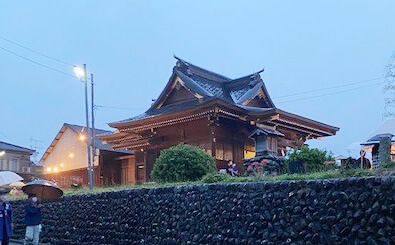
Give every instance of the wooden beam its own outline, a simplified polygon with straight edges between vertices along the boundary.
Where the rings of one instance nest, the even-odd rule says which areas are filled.
[[[318,132],[322,134],[317,136],[322,136],[329,135],[327,136],[333,135],[333,133],[326,131],[321,130],[316,128],[314,128],[304,125],[290,121],[284,119],[278,118],[280,119],[276,119],[273,121],[277,121],[281,123],[285,123],[297,126],[297,127],[301,127],[301,128],[310,130],[312,132]]]
[[[192,115],[181,117],[167,120],[153,123],[145,125],[137,126],[137,127],[121,129],[121,132],[138,132],[153,128],[168,126],[180,123],[187,122],[200,119],[205,117],[213,112],[213,110],[209,110],[198,113],[196,113]]]

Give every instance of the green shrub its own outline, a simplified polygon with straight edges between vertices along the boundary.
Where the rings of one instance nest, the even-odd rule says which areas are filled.
[[[315,148],[311,149],[307,146],[305,145],[300,148],[295,150],[288,155],[288,161],[304,161],[305,163],[307,172],[311,172],[324,171],[326,170],[324,164],[325,161],[330,161],[334,160],[333,156],[331,154],[324,150],[315,149]]]
[[[214,159],[209,155],[199,148],[194,146],[183,144],[178,145],[161,151],[160,155],[157,159],[155,163],[151,174],[153,179],[158,182],[174,182],[193,181],[200,180],[205,175],[216,171]]]
[[[230,175],[222,173],[216,172],[218,173],[210,173],[203,176],[202,181],[204,183],[208,183],[225,182],[230,182],[232,178]]]
[[[360,169],[355,168],[357,169],[342,169],[340,172],[343,178],[344,177],[357,177],[370,176],[374,174],[370,171],[365,169]]]

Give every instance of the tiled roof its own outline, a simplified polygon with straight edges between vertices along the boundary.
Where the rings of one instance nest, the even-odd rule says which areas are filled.
[[[201,103],[211,99],[220,99],[232,105],[238,106],[246,110],[250,110],[257,112],[264,110],[272,109],[274,106],[267,108],[241,106],[245,100],[254,95],[261,89],[266,93],[265,86],[259,74],[263,70],[256,73],[235,79],[231,79],[222,75],[215,73],[194,65],[179,58],[175,57],[178,60],[176,65],[173,69],[173,74],[168,84],[151,108],[144,113],[134,117],[119,122],[135,121],[151,117],[156,115],[184,110],[200,104]],[[186,101],[162,106],[158,106],[159,101],[165,96],[165,92],[170,86],[175,76],[181,77],[181,79],[190,90],[203,96],[205,98],[200,100]],[[270,96],[266,94],[266,96],[270,101]]]
[[[152,109],[152,108],[144,113],[141,114],[131,118],[124,120],[125,121],[133,121],[148,118],[155,116],[161,115],[166,113],[170,113],[182,111],[189,108],[199,105],[206,102],[210,100],[211,99],[202,99],[200,100],[188,100],[164,106],[158,109]]]
[[[280,132],[276,130],[265,128],[257,128],[250,134],[249,138],[253,138],[254,135],[261,135],[259,134],[268,135],[273,135],[282,137],[285,135]]]
[[[19,146],[12,144],[6,142],[0,141],[0,151],[9,151],[20,152],[24,153],[33,154],[35,152],[34,150]]]

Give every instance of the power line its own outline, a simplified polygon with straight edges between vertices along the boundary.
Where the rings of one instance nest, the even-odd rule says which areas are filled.
[[[113,109],[128,110],[133,110],[136,111],[134,110],[146,109],[143,107],[136,108],[124,107],[108,106],[99,105],[95,105],[95,107],[100,108]]]
[[[350,89],[325,94],[314,96],[303,98],[293,100],[289,100],[285,101],[276,102],[276,104],[286,103],[298,101],[311,99],[323,97],[325,96],[338,94],[347,92],[352,91],[359,89],[373,86],[383,84],[386,82],[381,82],[379,83],[378,83],[362,86]]]
[[[34,50],[22,45],[10,40],[0,36],[0,39],[4,40],[17,46],[34,53],[49,59],[51,59],[58,62],[69,66],[73,67],[76,66],[65,61],[63,61],[59,59],[44,54]]]
[[[274,97],[273,99],[284,98],[284,97],[288,97],[305,94],[310,93],[323,91],[338,88],[345,87],[354,85],[369,82],[383,79],[386,77],[380,77],[376,78],[365,80],[360,81],[346,84],[335,86],[318,89],[314,90],[310,90],[308,91],[295,93],[281,96]]]
[[[380,77],[376,78],[370,79],[351,83],[335,86],[312,90],[301,92],[280,96],[274,97],[273,99],[283,98],[288,97],[305,94],[317,92],[338,88],[350,86],[363,83],[380,80],[386,77]],[[1,47],[0,48],[3,50],[21,58],[33,63],[54,71],[77,79],[75,76],[52,67],[46,65],[23,56],[5,48]],[[32,52],[39,55],[53,60],[64,64],[75,68],[75,65],[69,63],[53,57],[41,53],[29,48],[10,40],[0,36],[0,40],[1,39]],[[358,89],[372,86],[374,85],[383,84],[383,82],[379,83],[358,87],[351,89],[321,95],[298,99],[294,100],[282,101],[275,103],[285,103],[303,100],[322,97],[324,96],[337,94],[355,90]],[[102,108],[114,109],[129,110],[137,110],[140,108],[131,108],[125,107],[107,106],[95,105],[95,107]]]
[[[1,135],[8,140],[12,142],[14,141],[11,139],[1,132],[0,131],[0,135]]]
[[[72,77],[75,79],[79,79],[72,75],[70,74],[57,69],[46,65],[33,60],[18,54],[12,51],[2,47],[0,47],[0,49],[4,50],[5,51],[21,58],[38,65],[43,67],[54,71],[67,76]]]
[[[288,103],[297,101],[306,100],[323,97],[331,95],[334,95],[347,92],[353,91],[355,90],[373,86],[378,85],[384,84],[386,82],[378,82],[380,83],[376,83],[363,86],[356,87],[351,89],[343,90],[335,92],[308,97],[291,100],[281,101],[275,103],[277,104]],[[112,109],[131,110],[136,111],[134,110],[145,109],[142,107],[137,108],[121,107],[111,106],[95,105],[95,107],[102,108]],[[375,78],[377,79],[373,79],[362,81],[364,82],[368,81],[379,80],[379,79]],[[315,90],[318,91],[322,91],[326,89],[318,89],[320,90]],[[343,87],[348,85],[343,85],[345,86],[336,86],[337,87]],[[330,87],[335,89],[335,85],[334,87]]]

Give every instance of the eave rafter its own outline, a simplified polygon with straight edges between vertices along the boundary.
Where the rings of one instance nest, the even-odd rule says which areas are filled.
[[[142,137],[141,135],[137,135],[127,136],[125,136],[129,134],[123,134],[123,136],[120,136],[115,139],[111,140],[106,140],[107,143],[121,143],[125,141],[132,140],[136,141],[137,140],[141,139]]]
[[[272,126],[285,128],[298,131],[308,135],[308,137],[313,138],[319,138],[325,136],[330,136],[335,134],[335,132],[328,131],[320,129],[317,127],[313,127],[306,125],[307,123],[302,124],[294,120],[289,119],[278,113],[277,114],[267,115],[266,115],[262,117],[258,117],[257,121],[261,123],[265,123]]]
[[[142,131],[160,127],[168,126],[180,123],[187,122],[199,119],[204,118],[208,115],[214,112],[214,110],[209,110],[197,113],[191,115],[166,120],[148,124],[135,127],[129,127],[121,129],[119,130],[122,132],[127,132],[125,133],[131,132],[135,132],[137,133]]]
[[[111,146],[115,149],[132,149],[137,148],[142,146],[146,146],[149,145],[148,139],[147,138],[145,139],[133,141],[125,141],[121,143],[114,144]]]
[[[304,125],[291,121],[283,119],[280,118],[280,119],[275,120],[275,122],[285,127],[291,127],[294,129],[298,129],[302,130],[306,133],[315,135],[319,137],[326,136],[328,136],[335,135],[331,132],[322,130]]]

